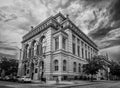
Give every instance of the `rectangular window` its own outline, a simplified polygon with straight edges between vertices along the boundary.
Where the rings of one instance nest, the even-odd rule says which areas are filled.
[[[84,58],[84,49],[82,47],[82,58]]]
[[[63,66],[63,71],[66,71],[66,66]]]
[[[83,47],[83,42],[81,42],[81,46]]]
[[[76,49],[76,46],[74,42],[72,45],[73,50],[72,48],[73,52],[74,56],[76,52],[75,53]]]
[[[81,64],[79,62],[79,69],[78,67],[79,70],[79,74],[81,71]]]
[[[79,45],[77,46],[78,52],[78,56],[80,56],[80,46]]]
[[[59,65],[55,66],[55,71],[58,71],[58,66]]]
[[[72,37],[73,42],[75,42],[75,36],[73,34]]]
[[[87,50],[85,50],[85,56],[87,59]]]
[[[73,65],[73,71],[76,72],[77,68],[76,70],[77,65],[76,67],[76,62],[73,63],[74,67]]]
[[[37,73],[37,67],[35,70],[35,73]]]
[[[59,38],[57,38],[59,37],[55,38],[55,50],[58,50],[59,48]]]
[[[27,71],[27,74],[29,74],[29,68]]]
[[[79,46],[80,42],[80,41],[81,40],[77,39],[77,43]]]
[[[90,60],[90,52],[88,52],[88,57]]]
[[[66,49],[66,38],[63,37],[62,41],[62,45],[63,49]]]

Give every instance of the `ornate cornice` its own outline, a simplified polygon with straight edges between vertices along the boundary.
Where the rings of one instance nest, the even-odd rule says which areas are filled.
[[[63,27],[62,30],[67,29],[65,28],[69,28],[70,29],[83,39],[84,41],[88,43],[97,50],[98,50],[97,45],[80,30],[69,18],[65,18],[61,13],[59,13],[54,16],[52,16],[47,19],[43,22],[34,28],[32,29],[34,30],[32,30],[24,36],[23,35],[23,39],[22,43],[23,43],[33,37],[37,35],[41,32],[45,30],[50,27],[52,27],[59,31],[59,28],[57,27]],[[58,23],[56,20],[56,19],[59,15],[60,16],[64,19],[62,23]]]
[[[86,42],[89,43],[91,46],[94,47],[95,49],[98,50],[97,45],[87,36],[71,20],[67,20],[63,22],[62,25],[63,25],[64,29],[67,29],[68,28],[72,30],[74,32],[79,36]],[[64,24],[66,24],[64,25]],[[66,26],[65,26],[66,25]]]
[[[34,29],[24,36],[23,35],[23,39],[22,43],[23,43],[33,37],[46,29],[50,27],[52,27],[56,29],[57,25],[60,25],[53,19],[48,19],[50,20],[46,21],[47,22],[39,26],[34,28]]]

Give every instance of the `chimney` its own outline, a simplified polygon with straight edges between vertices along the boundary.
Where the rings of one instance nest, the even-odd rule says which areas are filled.
[[[33,30],[33,28],[35,27],[31,26],[31,30]]]
[[[68,13],[66,16],[67,20],[69,17]]]

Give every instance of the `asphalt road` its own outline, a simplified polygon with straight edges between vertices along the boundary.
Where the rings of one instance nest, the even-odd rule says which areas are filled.
[[[42,86],[38,84],[27,83],[27,84],[22,83],[10,82],[0,81],[0,88],[54,88],[52,87],[47,87],[43,85],[44,86]],[[109,81],[110,82],[105,81],[106,82],[91,83],[93,84],[87,85],[76,86],[70,87],[63,87],[66,88],[120,88],[120,81],[113,82]]]
[[[115,82],[107,82],[95,83],[91,85],[80,86],[74,87],[72,88],[120,88],[120,80],[119,82],[117,81]]]

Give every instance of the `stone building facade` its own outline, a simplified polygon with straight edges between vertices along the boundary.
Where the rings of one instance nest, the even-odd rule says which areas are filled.
[[[68,16],[69,15],[65,16],[63,14],[59,13],[54,16],[52,16],[48,18],[40,24],[35,27],[31,27],[31,31],[29,32],[24,36],[23,35],[22,48],[22,53],[19,69],[20,70],[18,74],[21,76],[25,75],[30,77],[35,80],[39,80],[40,78],[44,77],[48,80],[59,78],[59,80],[73,79],[78,77],[82,75],[84,75],[82,71],[82,65],[87,63],[85,59],[90,58],[98,53],[98,49],[95,43],[88,38],[70,19]]]

